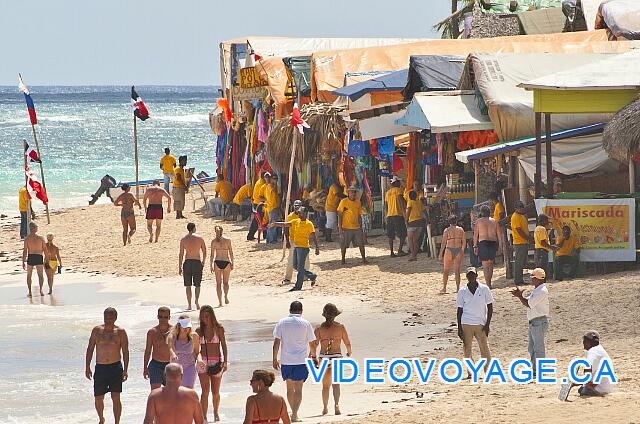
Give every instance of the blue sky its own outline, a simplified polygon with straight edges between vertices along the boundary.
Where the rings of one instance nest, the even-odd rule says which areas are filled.
[[[439,36],[432,29],[433,24],[449,14],[451,1],[447,0],[416,0],[395,2],[387,0],[259,1],[181,0],[1,0],[0,23],[1,54],[0,85],[15,85],[17,72],[21,72],[27,85],[85,85],[120,84],[219,85],[218,44],[221,40],[249,35],[266,35],[300,37],[388,37],[433,38]]]

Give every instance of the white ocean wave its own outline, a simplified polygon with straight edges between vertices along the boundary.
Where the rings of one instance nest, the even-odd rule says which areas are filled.
[[[41,115],[37,118],[42,121],[57,122],[76,122],[84,120],[81,117],[68,115],[52,115],[48,116],[44,115]]]
[[[156,116],[152,116],[152,118],[161,121],[172,122],[193,123],[208,122],[208,115],[200,114],[186,114],[184,115],[174,115]]]

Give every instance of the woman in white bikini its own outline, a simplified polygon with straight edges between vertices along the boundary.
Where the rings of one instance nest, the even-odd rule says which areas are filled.
[[[450,270],[452,266],[454,267],[456,286],[456,294],[460,288],[461,275],[460,277],[462,259],[463,259],[466,246],[466,238],[464,229],[457,225],[457,217],[452,215],[448,219],[450,226],[444,230],[442,237],[441,249],[439,257],[444,262],[443,281],[443,287],[439,294],[445,294]]]
[[[312,349],[312,357],[315,363],[319,365],[323,359],[330,361],[335,358],[343,358],[341,344],[344,343],[347,357],[351,357],[352,351],[350,342],[346,327],[342,324],[334,320],[341,312],[334,304],[329,303],[324,306],[322,315],[325,317],[325,322],[315,329],[316,340],[313,344]],[[332,384],[332,373],[329,365],[326,372],[323,377],[322,383],[323,415],[328,414],[329,389],[333,387],[334,408],[336,416],[342,414],[339,407],[340,391],[340,384]],[[319,345],[320,352],[316,360],[316,352]]]
[[[209,393],[212,392],[213,398],[214,420],[219,422],[220,389],[221,381],[223,374],[227,369],[227,347],[224,329],[217,320],[213,308],[209,305],[203,305],[200,310],[199,320],[201,325],[195,330],[200,338],[200,353],[205,368],[198,370],[202,393],[200,400],[206,423]]]
[[[210,266],[211,272],[215,274],[217,295],[219,302],[219,307],[223,306],[222,299],[223,288],[224,292],[225,303],[229,304],[228,294],[229,288],[229,280],[230,274],[233,269],[233,263],[234,259],[231,240],[223,235],[223,228],[220,226],[215,226],[214,229],[216,235],[211,244]]]

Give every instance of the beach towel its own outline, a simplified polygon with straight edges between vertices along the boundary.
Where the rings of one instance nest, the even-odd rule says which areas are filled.
[[[394,140],[393,136],[386,137],[377,139],[377,148],[380,155],[391,155],[395,152]]]
[[[365,155],[365,144],[366,144],[364,140],[350,140],[348,146],[348,155],[352,157],[361,157]]]

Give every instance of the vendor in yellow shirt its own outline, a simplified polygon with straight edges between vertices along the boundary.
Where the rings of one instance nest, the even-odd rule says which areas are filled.
[[[505,216],[505,211],[504,207],[500,201],[498,194],[494,192],[490,194],[489,198],[494,204],[493,217],[496,222],[498,222],[504,218]]]
[[[265,199],[265,212],[268,217],[268,222],[277,222],[280,218],[280,195],[277,184],[278,182],[278,175],[272,175],[269,184],[264,187],[263,196]],[[281,231],[277,228],[271,228],[267,230],[266,239],[267,244],[277,243]]]
[[[550,277],[548,253],[554,250],[549,241],[548,230],[549,224],[549,220],[548,216],[544,214],[540,214],[537,219],[538,223],[534,231],[535,253],[534,259],[536,268],[540,268],[544,270],[547,277]]]
[[[529,245],[529,236],[528,221],[525,212],[525,204],[521,201],[517,201],[515,204],[515,212],[511,218],[511,225],[514,253],[514,282],[516,285],[520,285],[524,284],[523,277],[523,270],[527,260]]]
[[[411,254],[409,261],[417,261],[418,244],[422,234],[422,232],[426,227],[426,215],[424,205],[421,199],[418,198],[418,194],[414,190],[408,191],[408,200],[405,215],[407,226],[408,238],[408,242]]]
[[[264,222],[264,212],[262,204],[264,188],[269,182],[271,175],[268,171],[262,171],[260,178],[256,182],[253,188],[252,195],[252,208],[254,213],[259,217],[262,222]],[[250,241],[255,240],[255,235],[258,229],[258,222],[254,214],[247,236],[247,240]]]
[[[419,181],[415,180],[412,185],[412,186],[406,188],[403,196],[406,203],[408,204],[410,199],[409,198],[409,194],[412,190],[416,193],[417,199],[415,199],[421,201],[424,197],[424,191],[421,189]]]
[[[174,208],[176,212],[176,219],[180,219],[185,218],[182,213],[185,205],[185,196],[192,177],[185,172],[185,168],[187,163],[187,156],[180,156],[178,166],[174,168],[174,174],[172,194],[174,204]]]
[[[293,228],[289,228],[287,232],[285,229],[284,235],[286,242],[286,246],[289,251],[287,264],[284,278],[281,284],[290,284],[293,272],[294,265],[295,249],[296,246],[291,233]],[[303,206],[303,202],[298,199],[293,202],[293,211],[288,214],[285,219],[285,222],[291,222],[299,219],[298,210]],[[305,269],[310,269],[310,260],[308,254],[305,265]]]
[[[176,160],[175,156],[170,153],[170,149],[168,147],[164,149],[165,154],[160,160],[160,169],[162,170],[164,178],[164,189],[169,193],[170,180],[173,178],[174,173],[174,169],[176,165]]]
[[[557,277],[558,281],[561,281],[567,277],[571,279],[576,277],[577,266],[579,262],[580,246],[578,236],[572,233],[571,228],[567,225],[562,226],[562,236],[559,237],[557,244],[556,256],[558,268]]]
[[[350,186],[347,191],[347,197],[340,201],[336,210],[338,218],[338,226],[341,239],[341,246],[342,264],[346,263],[345,255],[347,249],[352,242],[356,243],[360,251],[362,262],[364,264],[368,263],[365,256],[364,236],[362,228],[361,216],[366,214],[362,207],[361,201],[356,199],[357,193],[356,187]]]
[[[28,194],[27,190],[23,185],[19,189],[19,210],[21,219],[20,226],[20,235],[21,239],[27,238],[28,233],[28,215],[29,211],[28,202]],[[31,213],[32,217],[34,216],[32,208]]]
[[[387,235],[389,239],[389,245],[391,257],[402,256],[406,255],[403,249],[407,234],[407,230],[404,216],[406,204],[403,197],[403,193],[400,187],[401,181],[400,177],[394,176],[391,180],[391,187],[385,195]],[[396,236],[400,239],[400,243],[397,256],[394,252],[394,241]]]
[[[228,181],[224,179],[223,173],[218,173],[216,180],[216,184],[214,189],[215,193],[215,198],[210,201],[212,206],[213,216],[224,216],[224,208],[229,206],[232,201],[234,196],[232,184]]]
[[[242,212],[242,206],[246,199],[248,205],[250,201],[252,193],[252,184],[249,182],[238,189],[230,204],[227,215],[225,218],[225,220],[237,221],[237,214]],[[247,218],[250,215],[245,215],[247,216],[243,216],[243,220]]]
[[[329,187],[325,203],[326,224],[325,225],[325,239],[328,243],[332,241],[331,235],[333,230],[337,230],[337,208],[340,201],[343,190],[342,186],[335,180],[330,187]]]

